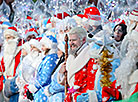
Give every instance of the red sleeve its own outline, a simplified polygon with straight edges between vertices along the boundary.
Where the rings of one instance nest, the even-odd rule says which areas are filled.
[[[15,76],[16,72],[16,70],[20,62],[21,55],[21,51],[18,51],[20,52],[16,55],[15,60],[14,72],[13,76]]]
[[[5,70],[4,62],[4,58],[2,56],[2,60],[0,62],[0,72],[4,72]]]

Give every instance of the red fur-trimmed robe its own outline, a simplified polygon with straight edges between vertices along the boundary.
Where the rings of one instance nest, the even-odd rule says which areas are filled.
[[[75,102],[73,101],[77,102],[76,101],[77,96],[83,94],[81,93],[85,93],[89,90],[94,90],[95,85],[96,73],[98,69],[96,67],[96,63],[94,57],[98,57],[95,52],[90,50],[90,46],[88,44],[86,47],[82,49],[82,50],[76,58],[72,55],[69,55],[66,65],[67,70],[68,72],[68,76],[67,74],[68,81],[70,88],[71,89],[76,91],[72,92],[74,91],[68,93],[65,99],[65,102]],[[97,97],[95,92],[95,97]]]
[[[20,41],[17,48],[13,61],[12,60],[11,66],[13,66],[11,69],[11,73],[7,74],[6,75],[6,70],[9,68],[6,68],[5,64],[7,63],[4,63],[4,55],[0,63],[1,64],[0,69],[0,74],[3,73],[2,77],[1,75],[0,78],[0,91],[2,91],[3,87],[3,81],[5,76],[6,79],[14,77],[16,73],[16,69],[17,69],[20,62],[21,53],[21,49],[22,41]],[[8,60],[8,59],[7,58],[7,60]],[[4,74],[4,77],[3,76]]]

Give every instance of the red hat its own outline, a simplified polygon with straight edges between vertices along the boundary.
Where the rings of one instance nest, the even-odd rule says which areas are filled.
[[[52,27],[51,23],[51,19],[49,18],[47,22],[46,27],[47,29],[51,29]]]
[[[50,22],[51,19],[48,19],[47,24],[51,23],[51,20]]]
[[[78,14],[77,16],[81,18],[85,17],[84,16],[83,14]]]
[[[85,19],[89,19],[88,22],[90,25],[100,25],[101,23],[101,19],[99,10],[95,7],[89,7],[84,10],[84,15]]]
[[[88,14],[93,15],[99,15],[100,17],[100,13],[99,10],[95,7],[89,7],[84,10],[84,15],[90,15]]]
[[[60,12],[54,15],[54,16],[58,18],[59,19],[64,19],[64,18],[69,16],[70,18],[70,15],[68,13],[64,12]]]
[[[4,38],[6,35],[10,35],[15,37],[19,37],[19,35],[18,35],[16,27],[12,27],[14,26],[10,27],[7,27],[9,28],[5,30],[4,33]]]
[[[40,41],[42,38],[43,37],[40,37],[36,38],[36,40]]]
[[[130,13],[129,18],[130,19],[134,21],[138,21],[138,8],[136,8]]]
[[[27,17],[26,19],[31,20],[32,20],[32,17],[28,16]]]
[[[25,35],[25,40],[29,35],[33,35],[38,36],[38,33],[36,29],[34,28],[30,28],[32,29],[26,30]]]
[[[116,26],[118,24],[126,24],[125,21],[119,18],[116,19],[112,21],[115,22]]]
[[[126,24],[124,20],[122,20],[120,24]]]

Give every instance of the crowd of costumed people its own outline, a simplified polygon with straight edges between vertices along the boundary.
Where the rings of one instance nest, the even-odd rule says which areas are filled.
[[[138,0],[0,0],[0,102],[138,102]]]

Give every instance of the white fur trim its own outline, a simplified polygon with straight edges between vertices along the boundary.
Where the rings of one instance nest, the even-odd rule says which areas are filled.
[[[138,81],[138,77],[137,79],[138,75],[138,70],[137,70],[135,71],[134,71],[130,77],[129,82],[129,84],[137,83]]]
[[[35,93],[38,89],[32,84],[31,83],[28,87],[28,88],[31,93]]]
[[[41,44],[38,40],[32,39],[29,41],[29,44],[34,46],[40,50],[41,52]]]
[[[82,18],[77,16],[78,15],[75,15],[71,18],[75,19],[75,20],[79,26],[80,24],[81,26],[82,21]]]
[[[15,59],[16,55],[18,54],[21,49],[20,45],[18,48],[17,46],[17,49],[14,55],[13,54],[13,58],[11,62],[9,61],[8,60],[10,59],[6,59],[8,58],[8,55],[7,56],[5,59],[4,57],[4,61],[5,65],[4,63],[5,67],[5,70],[4,75],[7,80],[7,75],[8,76],[11,76],[11,78],[13,78],[14,70],[15,62],[16,64]],[[10,77],[8,78],[9,80]],[[8,69],[8,70],[7,71],[7,69]]]
[[[89,45],[85,47],[79,54],[76,58],[72,55],[69,55],[68,60],[67,58],[66,68],[68,72],[68,82],[72,83],[71,80],[72,79],[74,74],[83,68],[89,60],[91,58],[95,58],[96,56],[96,59],[98,55],[94,54],[91,53],[94,51],[91,51],[91,47]],[[98,50],[97,51],[98,53]]]
[[[63,43],[59,43],[57,47],[63,52],[65,53],[65,45]]]
[[[95,91],[90,91],[88,92],[89,98],[89,102],[98,102],[97,96]]]
[[[98,21],[89,19],[88,21],[89,25],[94,26],[92,25],[97,26],[101,25],[101,21]]]
[[[55,33],[49,30],[45,32],[46,36],[50,35],[55,36]]]
[[[130,14],[129,17],[130,20],[134,21],[138,21],[138,16]]]
[[[98,84],[98,81],[100,77],[101,73],[100,68],[98,68],[97,72],[95,76],[96,76],[95,79],[95,88],[94,86],[95,90],[99,89],[97,88]],[[98,66],[98,65],[97,64],[97,66]]]
[[[130,38],[138,42],[138,32],[135,30],[133,30],[130,36]],[[138,25],[137,24],[137,26],[138,26]]]
[[[10,26],[6,25],[1,25],[2,30],[3,29],[6,29]]]
[[[52,25],[53,24],[49,23],[47,24],[46,25],[47,30],[48,29],[52,29]]]
[[[29,32],[25,35],[25,39],[29,36],[34,34],[37,38],[37,34],[38,35],[36,32],[32,31],[30,32]]]
[[[136,85],[137,84],[132,84],[130,89],[129,89],[128,93],[125,97],[125,98],[129,98],[131,96],[135,89]]]
[[[21,84],[19,76],[18,75],[15,81],[16,85],[19,87]]]
[[[60,20],[56,17],[51,17],[50,21],[53,22],[58,22]]]
[[[44,92],[46,96],[50,97],[51,95],[49,91],[49,85],[45,87]]]
[[[44,36],[41,40],[40,43],[44,45],[45,45],[46,48],[55,49],[57,48],[57,44],[53,42],[48,38]]]
[[[64,74],[58,73],[57,77],[57,81],[59,84],[63,84],[65,80],[65,78]]]
[[[10,35],[15,37],[19,37],[18,33],[15,31],[10,29],[6,29],[4,32],[4,38],[6,35]]]

